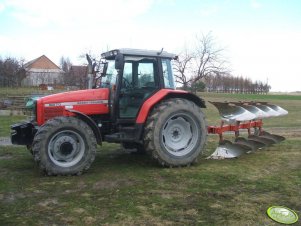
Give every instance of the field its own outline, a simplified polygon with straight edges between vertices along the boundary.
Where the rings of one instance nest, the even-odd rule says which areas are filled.
[[[51,91],[45,90],[41,90],[41,89],[37,87],[27,88],[19,87],[13,88],[7,87],[1,87],[0,90],[0,99],[1,97],[14,96],[25,96],[33,94],[45,94],[49,93],[49,94],[57,92],[57,90]]]
[[[175,168],[161,168],[146,155],[139,155],[122,150],[119,145],[105,143],[99,147],[97,156],[89,171],[80,176],[60,177],[48,177],[41,174],[35,165],[31,155],[24,147],[10,146],[0,146],[0,225],[278,225],[266,216],[266,209],[273,205],[284,205],[296,211],[301,216],[301,109],[301,96],[279,95],[253,95],[207,94],[199,93],[207,100],[254,100],[269,101],[281,106],[289,111],[289,115],[279,118],[268,119],[264,121],[266,130],[287,137],[284,142],[236,159],[220,160],[206,160],[205,157],[211,154],[217,145],[218,137],[210,134],[204,155],[200,157],[199,162],[191,167]],[[0,137],[9,136],[9,124],[22,119],[19,117],[0,117]],[[208,108],[204,110],[207,117],[208,125],[219,124],[218,111],[207,102]]]

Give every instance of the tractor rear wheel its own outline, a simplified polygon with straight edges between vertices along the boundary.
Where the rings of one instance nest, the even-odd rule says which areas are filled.
[[[176,98],[164,101],[155,107],[149,116],[146,125],[144,137],[145,150],[152,155],[152,157],[158,160],[160,164],[168,166],[178,166],[189,165],[195,162],[203,150],[206,142],[207,136],[206,121],[205,123],[204,115],[199,107],[192,102],[185,99]]]
[[[38,131],[34,138],[32,150],[33,150],[34,158],[41,170],[45,172],[49,175],[78,175],[89,168],[92,162],[94,161],[97,147],[97,143],[93,131],[86,123],[79,119],[72,117],[57,117],[46,122]]]

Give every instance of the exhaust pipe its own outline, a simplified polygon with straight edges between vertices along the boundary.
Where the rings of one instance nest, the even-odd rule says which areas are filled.
[[[87,82],[87,87],[88,89],[92,89],[94,85],[93,82],[94,84],[94,77],[96,62],[92,63],[92,61],[91,57],[87,54],[86,53],[86,58],[88,62],[88,67]]]

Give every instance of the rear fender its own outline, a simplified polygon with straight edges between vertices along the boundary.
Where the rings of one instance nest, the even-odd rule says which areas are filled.
[[[172,98],[180,98],[189,100],[193,102],[198,106],[201,108],[206,108],[205,101],[201,98],[193,94],[186,91],[180,90],[179,90],[162,89],[156,93],[144,102],[141,108],[137,117],[136,122],[138,124],[143,124],[145,123],[150,112],[153,108],[156,105],[163,100],[169,99]]]

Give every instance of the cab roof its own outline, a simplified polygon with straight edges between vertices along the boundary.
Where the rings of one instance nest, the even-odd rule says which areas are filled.
[[[105,52],[100,55],[104,58],[115,58],[115,56],[119,53],[124,54],[122,55],[136,56],[155,57],[167,58],[172,59],[176,59],[177,57],[177,55],[172,53],[169,53],[165,51],[162,50],[164,49],[157,51],[159,50],[152,50],[138,49],[122,48],[120,49],[116,49],[106,52]]]

